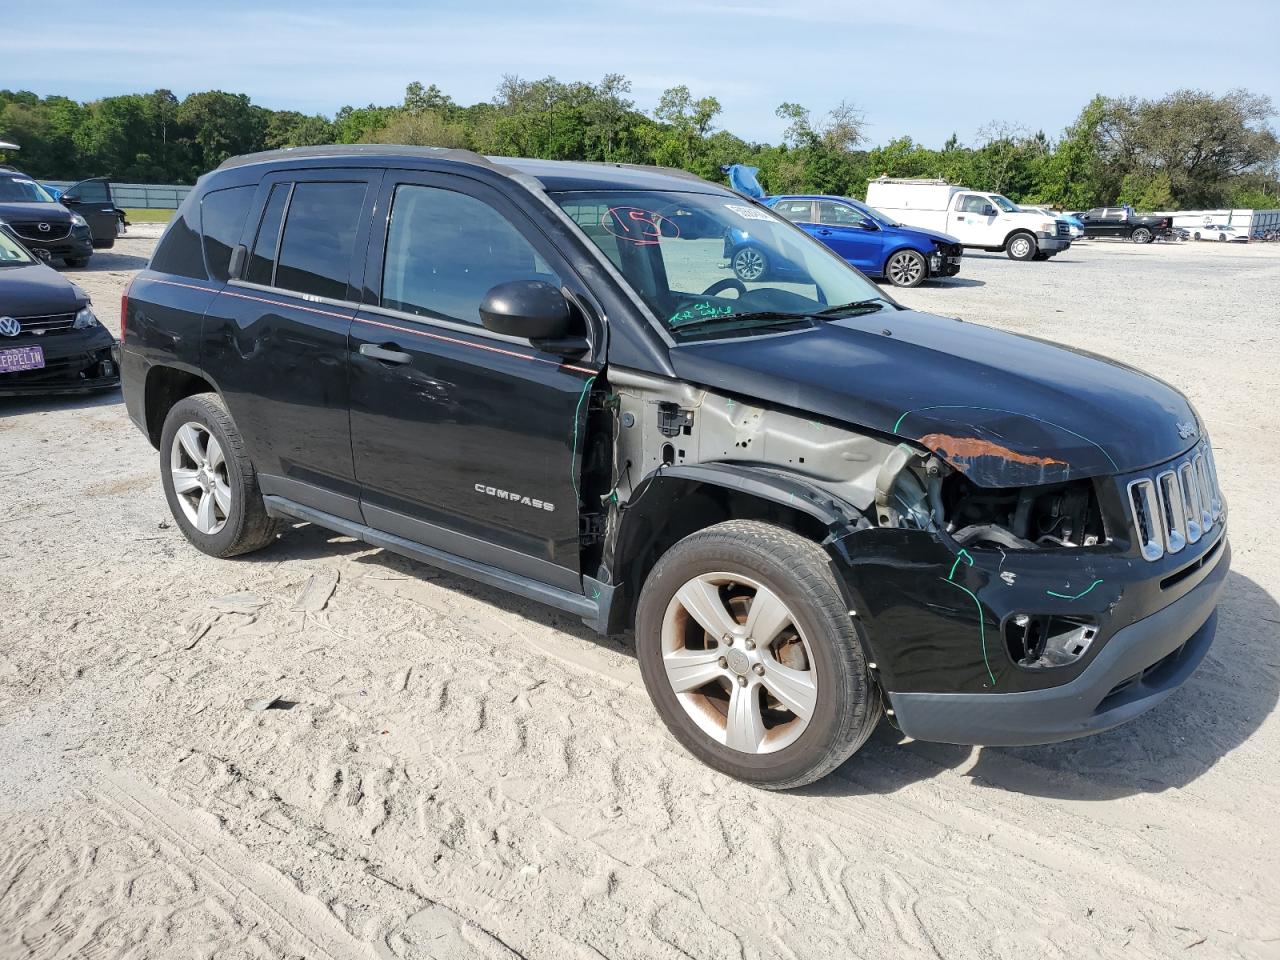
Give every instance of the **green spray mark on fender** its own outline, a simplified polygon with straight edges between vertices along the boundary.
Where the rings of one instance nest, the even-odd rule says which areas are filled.
[[[1096,579],[1091,585],[1081,592],[1075,595],[1068,595],[1050,590],[1046,590],[1046,594],[1053,597],[1069,600],[1077,600],[1083,597],[1104,581],[1101,579]]]
[[[984,661],[992,687],[996,686],[997,682],[989,662],[985,633],[985,616],[979,599],[973,592],[953,579],[960,564],[964,562],[973,567],[973,558],[967,551],[962,548],[957,556],[949,574],[943,581],[952,585],[966,593],[974,601],[978,616],[978,624],[980,632],[981,647]]]

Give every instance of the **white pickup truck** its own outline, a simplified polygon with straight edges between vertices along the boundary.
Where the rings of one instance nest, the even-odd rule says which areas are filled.
[[[1003,251],[1013,260],[1045,260],[1068,248],[1071,243],[1070,227],[1066,221],[1027,211],[1001,195],[950,184],[944,180],[900,179],[882,177],[869,182],[866,204],[890,215],[904,224],[947,233],[959,240],[964,246],[992,251]]]

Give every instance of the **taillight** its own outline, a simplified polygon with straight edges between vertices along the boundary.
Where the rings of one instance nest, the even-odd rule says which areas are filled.
[[[130,283],[122,294],[121,299],[120,326],[120,341],[124,342],[127,320],[127,316],[129,292]]]

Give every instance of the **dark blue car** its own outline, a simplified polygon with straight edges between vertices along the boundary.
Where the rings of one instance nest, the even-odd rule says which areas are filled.
[[[812,195],[783,195],[764,198],[762,202],[822,242],[851,264],[869,276],[887,278],[894,286],[913,287],[930,278],[955,276],[959,271],[963,247],[957,239],[943,233],[902,225],[884,214],[850,198]],[[766,275],[783,280],[794,267],[785,263],[771,263],[745,232],[728,238],[726,255],[740,280],[757,280]]]

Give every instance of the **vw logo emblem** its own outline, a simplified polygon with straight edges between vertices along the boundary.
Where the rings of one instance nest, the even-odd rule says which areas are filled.
[[[41,232],[48,233],[51,229],[50,224],[46,222],[42,222],[37,224],[37,229]]]
[[[0,335],[11,337],[17,337],[22,331],[21,325],[18,320],[12,317],[0,317]]]

